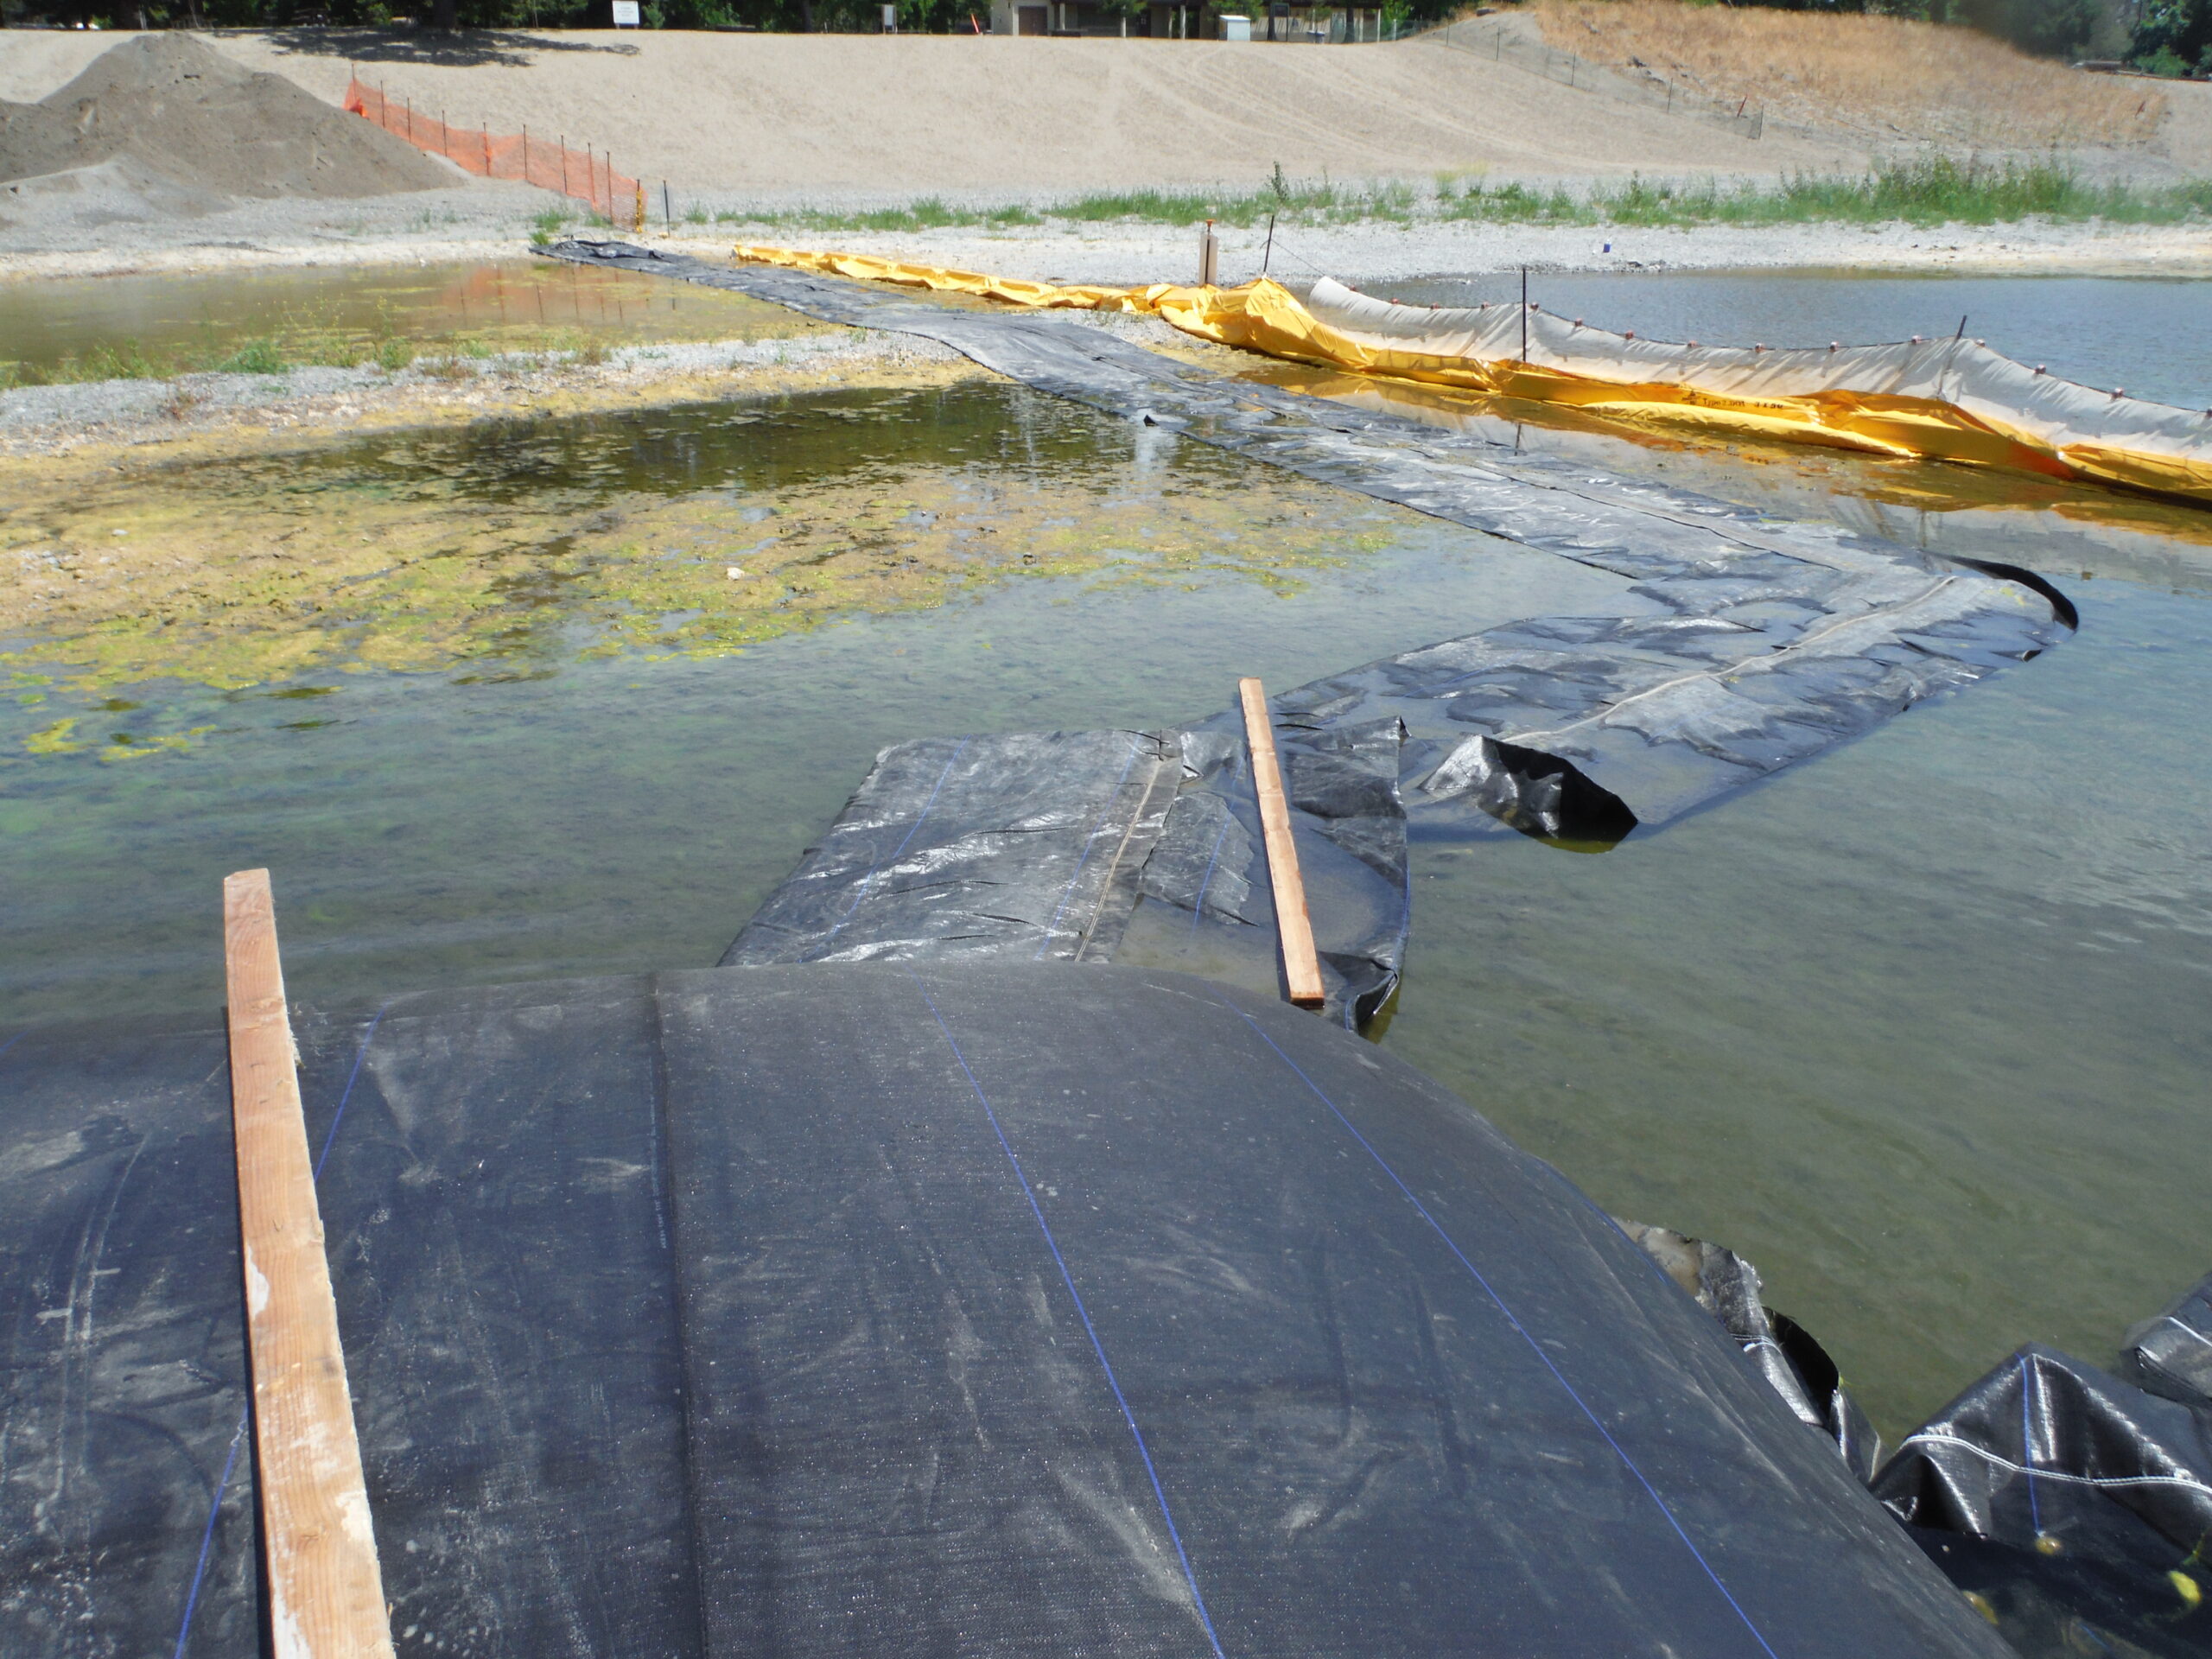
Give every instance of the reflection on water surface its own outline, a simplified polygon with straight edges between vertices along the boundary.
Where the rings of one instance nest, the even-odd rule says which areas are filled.
[[[281,357],[320,362],[356,362],[391,339],[430,346],[519,350],[564,346],[784,338],[827,331],[779,306],[678,283],[645,283],[626,275],[527,257],[492,264],[258,270],[67,278],[0,284],[0,378],[43,378],[61,368],[137,354],[166,369],[215,367],[251,341],[273,340]]]
[[[1892,542],[1947,554],[2025,566],[2057,579],[2108,575],[2212,591],[2212,509],[2143,494],[1933,461],[1904,461],[1777,441],[1719,441],[1665,426],[1609,419],[1592,410],[1489,397],[1290,365],[1271,364],[1248,370],[1246,378],[1396,415],[1519,448],[1573,456],[1615,474],[1646,476],[1796,519],[1827,520]]]

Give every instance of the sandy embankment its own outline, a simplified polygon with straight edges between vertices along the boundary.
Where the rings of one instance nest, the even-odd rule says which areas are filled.
[[[613,149],[616,166],[647,179],[656,232],[664,178],[678,214],[902,204],[927,194],[965,204],[1044,206],[1087,191],[1141,187],[1255,189],[1279,162],[1290,176],[1428,181],[1440,174],[1561,182],[1626,176],[1755,177],[1863,167],[1872,150],[1866,133],[1770,124],[1758,140],[1427,40],[1340,50],[1137,41],[571,34],[464,36],[450,46],[413,36],[302,31],[200,37],[241,67],[279,73],[334,104],[353,73],[453,120]],[[1412,221],[1283,226],[1275,270],[1374,280],[1529,265],[1551,269],[1791,265],[2204,274],[2212,269],[2212,239],[2192,229],[2027,225],[1976,229],[1822,226],[1616,232],[1462,223],[1418,213]],[[518,184],[470,181],[449,168],[446,188],[354,200],[278,198],[120,224],[51,200],[26,209],[0,188],[0,276],[477,259],[519,250],[533,215],[561,200]],[[1191,232],[1135,221],[904,235],[807,232],[741,220],[677,229],[678,239],[702,252],[740,240],[820,243],[1039,277],[1139,283],[1188,275]],[[2171,110],[2152,143],[2083,156],[2094,172],[2157,177],[2212,170],[2212,88],[2173,87]],[[27,101],[54,94],[116,36],[16,32],[0,53],[0,99]],[[1228,232],[1228,275],[1257,269],[1260,233]]]

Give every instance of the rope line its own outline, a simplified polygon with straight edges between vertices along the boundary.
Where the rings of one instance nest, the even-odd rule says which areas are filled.
[[[1130,752],[1122,770],[1084,842],[1083,851],[1033,960],[1041,960],[1052,944],[1065,912],[1095,846],[1100,830],[1103,827],[1141,749],[1141,739],[1132,736]]]
[[[2052,1482],[2096,1488],[2172,1486],[2212,1497],[2212,1485],[2190,1474],[2119,1476],[2091,1476],[2045,1468],[2033,1468],[2009,1459],[1988,1448],[1945,1431],[1929,1430],[1916,1433],[1899,1442],[1900,1453],[1906,1446],[1926,1445],[1947,1446],[1967,1452],[1998,1468],[2030,1478],[2031,1481]]]
[[[242,1410],[230,1445],[228,1454],[212,1500],[172,1659],[182,1659],[194,1616],[221,1503],[235,1466],[238,1455],[249,1421],[249,1410]]]

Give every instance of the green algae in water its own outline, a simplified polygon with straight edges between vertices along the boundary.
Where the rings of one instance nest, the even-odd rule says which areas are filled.
[[[1412,514],[1191,446],[1175,449],[1065,405],[979,381],[938,391],[871,391],[399,432],[300,453],[155,467],[10,502],[0,550],[96,574],[130,573],[96,593],[56,582],[79,621],[15,644],[3,660],[47,673],[67,669],[79,693],[166,677],[235,690],[336,671],[535,672],[602,656],[719,656],[854,614],[926,610],[995,582],[1080,577],[1090,584],[1179,583],[1233,572],[1272,592],[1386,544]]]

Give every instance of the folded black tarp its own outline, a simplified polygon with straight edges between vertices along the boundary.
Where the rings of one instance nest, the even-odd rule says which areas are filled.
[[[2141,1651],[2180,1659],[2212,1651],[2212,1402],[2204,1389],[2212,1368],[2212,1278],[2128,1333],[2117,1376],[2041,1344],[2026,1344],[1907,1437],[1878,1475],[1872,1487],[1953,1579],[1977,1596],[2017,1649],[2031,1659],[2088,1653]]]
[[[1047,963],[740,969],[402,998],[368,1018],[300,1018],[311,1142],[395,1634],[402,1655],[1361,1655],[2001,1656],[2002,1645],[1713,1321],[1554,1170],[1514,1149],[1465,1104],[1364,1043],[1281,1004],[1177,975]],[[0,1057],[0,1652],[209,1656],[254,1651],[257,1613],[224,1052],[216,1034],[114,1031],[31,1033]]]

